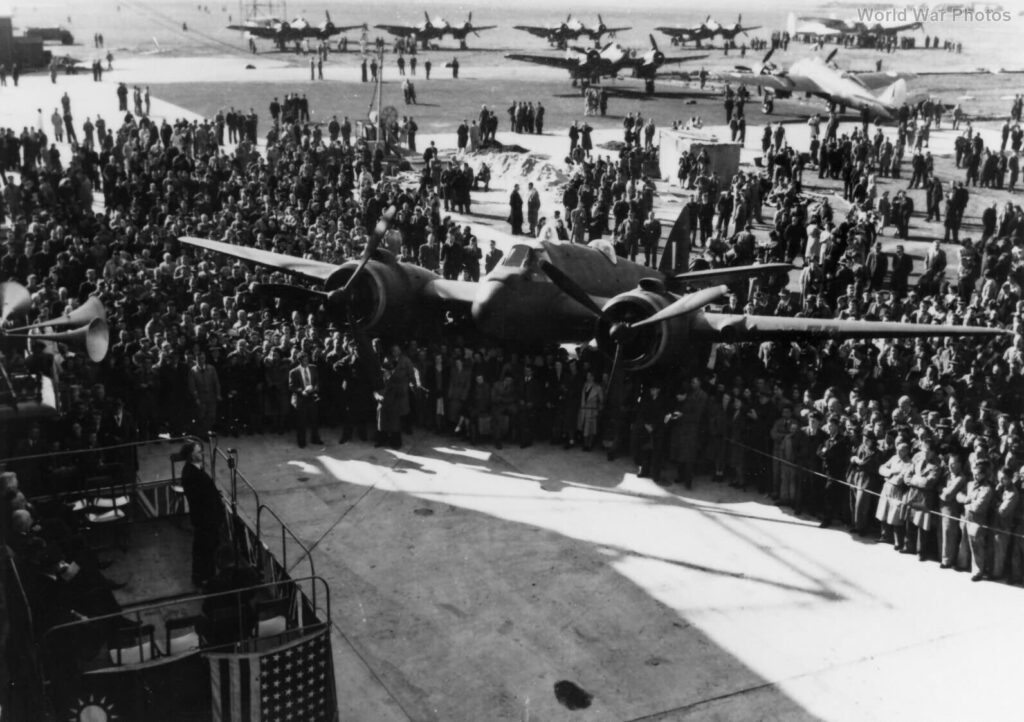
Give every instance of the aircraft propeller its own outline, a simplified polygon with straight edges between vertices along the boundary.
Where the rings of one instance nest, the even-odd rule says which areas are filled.
[[[658,312],[643,320],[630,324],[630,328],[638,328],[657,323],[679,316],[688,314],[698,310],[729,292],[728,286],[719,285],[687,294]]]
[[[327,294],[327,301],[330,305],[347,301],[354,286],[356,280],[364,271],[368,263],[379,247],[380,243],[387,231],[397,211],[392,205],[383,215],[366,244],[363,251],[359,264],[342,288],[333,290]]]
[[[825,63],[826,65],[830,64],[836,55],[839,51],[839,48],[834,48],[825,59]]]
[[[700,290],[683,296],[656,313],[646,318],[631,322],[617,319],[609,315],[593,301],[589,294],[570,277],[560,269],[547,261],[541,261],[540,268],[559,289],[588,309],[594,316],[608,324],[608,337],[615,345],[612,367],[609,377],[609,387],[615,386],[620,380],[621,360],[623,347],[634,338],[638,329],[697,311],[728,292],[728,286],[720,285]]]

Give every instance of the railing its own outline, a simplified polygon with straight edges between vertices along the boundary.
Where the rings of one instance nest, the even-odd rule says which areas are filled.
[[[287,574],[305,558],[308,562],[310,569],[309,576],[316,576],[315,565],[310,550],[290,529],[283,521],[277,513],[265,505],[261,505],[257,511],[256,530],[257,540],[270,550],[263,536],[264,527],[262,525],[263,512],[268,514],[278,523],[280,530],[281,550],[279,559],[283,571]],[[301,549],[302,553],[290,567],[288,563],[288,537]],[[314,588],[313,606],[316,607],[315,589]]]

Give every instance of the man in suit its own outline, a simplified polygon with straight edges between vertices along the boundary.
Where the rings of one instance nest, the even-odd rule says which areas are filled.
[[[215,555],[219,542],[221,526],[223,522],[223,506],[220,494],[213,480],[203,467],[204,462],[202,442],[196,441],[188,441],[180,448],[179,457],[185,461],[181,474],[182,485],[189,506],[190,518],[193,528],[192,569],[192,582],[198,586],[203,586],[213,577],[215,570]]]
[[[120,466],[121,474],[125,480],[130,480],[137,470],[136,447],[123,445],[134,443],[137,438],[136,426],[131,414],[124,409],[124,402],[120,399],[115,399],[112,404],[110,412],[102,419],[99,429],[99,443],[104,446],[122,446],[123,448],[112,450],[109,460],[114,461]]]
[[[205,352],[198,352],[196,364],[190,370],[188,376],[188,391],[196,410],[195,423],[195,433],[201,437],[207,435],[217,420],[217,405],[221,398],[219,378],[216,370],[207,363]]]
[[[888,258],[882,250],[882,245],[880,242],[875,244],[874,249],[868,255],[865,262],[865,267],[868,277],[868,286],[869,290],[876,291],[882,288],[888,269]]]
[[[891,286],[894,296],[898,299],[902,299],[907,293],[909,282],[909,278],[913,269],[913,261],[911,257],[905,254],[903,245],[898,245],[893,259],[892,266]]]
[[[292,393],[291,402],[296,414],[297,443],[300,448],[306,448],[307,429],[311,431],[311,439],[314,444],[320,445],[324,443],[320,437],[318,429],[318,396],[320,391],[318,369],[309,364],[309,357],[306,352],[302,352],[299,357],[299,365],[289,372],[289,388]]]

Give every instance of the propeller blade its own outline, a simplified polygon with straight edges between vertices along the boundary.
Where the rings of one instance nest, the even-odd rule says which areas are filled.
[[[654,34],[649,34],[649,37],[652,49],[653,50],[657,52],[659,51],[657,44],[653,35]]]
[[[342,288],[331,292],[328,297],[328,302],[335,303],[339,298],[347,298],[356,280],[363,272],[372,256],[376,253],[398,210],[392,205],[382,216],[367,242],[358,266]]]
[[[839,48],[836,48],[826,57],[825,62],[827,64],[831,63],[831,62],[838,52]]]
[[[592,312],[597,317],[605,319],[606,317],[603,311],[579,285],[560,269],[547,261],[541,261],[541,269],[558,288],[572,298]]]
[[[604,391],[606,402],[614,399],[621,402],[621,386],[622,374],[621,370],[622,344],[617,344],[616,346],[612,364],[609,375],[608,383]]]
[[[639,328],[690,313],[700,309],[707,304],[728,293],[729,288],[723,284],[688,294],[648,318],[630,325],[634,328]]]
[[[0,326],[11,317],[27,313],[31,306],[31,297],[27,289],[17,282],[5,282],[0,284]]]
[[[775,51],[774,47],[767,52],[762,61],[762,65],[766,65],[769,61]]]

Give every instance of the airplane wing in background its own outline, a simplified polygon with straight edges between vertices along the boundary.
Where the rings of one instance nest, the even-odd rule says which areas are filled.
[[[703,59],[708,57],[707,53],[702,55],[683,56],[666,58],[662,61],[661,65],[677,64],[692,61]]]
[[[717,80],[744,84],[748,86],[758,86],[762,88],[780,91],[792,90],[793,84],[784,77],[768,74],[740,73],[720,73],[715,76]]]
[[[878,90],[890,86],[898,80],[913,80],[917,75],[913,73],[881,72],[863,72],[849,71],[844,75],[848,76],[861,84],[865,87],[872,90]]]
[[[545,27],[517,25],[514,29],[527,32],[538,37],[545,38],[549,37],[554,31],[554,29]]]
[[[327,281],[338,269],[337,265],[309,259],[304,259],[255,248],[241,246],[220,241],[184,236],[177,239],[185,244],[219,253],[309,279]]]
[[[572,71],[582,68],[579,58],[572,57],[546,56],[538,55],[510,54],[505,56],[505,58],[526,62],[554,67]]]
[[[233,25],[229,25],[227,29],[245,32],[256,38],[267,39],[274,39],[277,35],[277,31],[271,27],[255,26]]]
[[[393,25],[379,25],[381,24],[373,26],[376,28],[384,31],[392,35],[400,37],[404,37],[415,34],[419,32],[419,28],[411,26]]]

